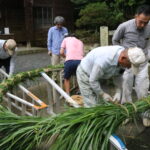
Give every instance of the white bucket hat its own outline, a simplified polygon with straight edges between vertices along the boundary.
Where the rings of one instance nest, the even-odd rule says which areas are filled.
[[[8,39],[5,44],[5,48],[10,56],[11,56],[15,53],[15,49],[17,44],[16,44],[15,40],[11,39]]]
[[[129,48],[128,51],[128,56],[131,63],[131,67],[134,75],[135,73],[135,75],[139,72],[139,68],[140,64],[144,63],[146,60],[145,54],[143,53],[142,49],[138,48],[139,47],[135,47],[133,48]]]

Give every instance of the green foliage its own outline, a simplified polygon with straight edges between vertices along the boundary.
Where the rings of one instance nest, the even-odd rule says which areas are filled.
[[[110,30],[112,28],[113,28],[118,24],[116,23],[121,22],[123,17],[123,13],[119,12],[121,13],[111,11],[111,10],[104,1],[102,4],[101,2],[96,2],[98,3],[91,3],[87,5],[86,6],[83,10],[82,8],[79,14],[80,18],[76,20],[76,26],[81,29],[76,31],[77,35],[86,43],[88,42],[93,43],[98,42],[99,44],[99,27],[102,26],[108,26]],[[114,15],[115,12],[118,15]]]
[[[56,116],[50,117],[34,117],[18,116],[10,112],[6,109],[0,106],[0,150],[31,150],[36,149],[43,144],[42,150],[46,144],[48,148],[52,150],[88,150],[89,148],[93,150],[108,150],[108,141],[111,134],[114,133],[125,120],[134,118],[140,113],[144,111],[150,107],[150,96],[134,103],[127,103],[123,105],[110,103],[106,103],[106,104],[90,108],[79,108],[69,109],[65,112]]]
[[[80,11],[79,13],[79,17],[81,17],[77,19],[76,22],[77,27],[82,28],[84,28],[90,30],[96,30],[99,26],[103,26],[103,25],[107,26],[111,29],[115,29],[120,23],[128,19],[133,18],[133,17],[135,13],[135,9],[139,6],[143,4],[147,3],[147,0],[105,0],[107,1],[102,0],[98,1],[99,0],[70,0],[75,3],[82,6]]]
[[[110,26],[110,24],[113,25],[115,20],[116,20],[114,16],[112,16],[112,13],[109,8],[104,1],[103,3],[98,2],[96,3],[92,3],[88,4],[85,8],[81,10],[79,14],[81,17],[78,19],[77,19],[76,23],[77,27],[85,27],[89,29],[98,28],[101,26],[106,25],[106,26]]]
[[[41,71],[48,73],[46,74],[50,74],[52,73],[52,69],[62,68],[64,66],[62,65],[58,65],[56,66],[49,66],[45,68],[41,68],[30,71],[24,72],[19,73],[5,80],[1,83],[0,84],[0,103],[3,99],[4,94],[5,95],[7,91],[12,89],[15,86],[21,82],[22,82],[28,79],[33,79],[34,77],[38,77],[40,76],[40,72],[43,72]]]
[[[87,30],[81,29],[83,30],[77,29],[79,30],[76,30],[75,34],[85,43],[99,43],[99,32],[94,32],[91,30]]]
[[[146,0],[112,0],[114,1],[110,0],[107,0],[106,2],[107,4],[110,8],[113,14],[113,15],[117,17],[118,13],[121,13],[122,15],[122,20],[119,20],[118,24],[122,22],[123,20],[127,20],[133,18],[137,7],[139,7],[141,5],[146,3],[148,1]]]

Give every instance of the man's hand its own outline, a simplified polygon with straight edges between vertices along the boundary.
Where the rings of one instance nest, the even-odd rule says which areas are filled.
[[[121,93],[118,92],[117,94],[116,92],[113,98],[113,101],[118,101],[118,103],[121,99]]]
[[[104,100],[108,101],[112,101],[113,100],[111,96],[109,95],[110,94],[104,93],[101,95]]]
[[[150,127],[150,109],[148,109],[148,110],[143,113],[142,112],[143,125],[146,127]]]
[[[12,74],[10,74],[9,73],[8,78],[11,78],[12,76]]]
[[[51,57],[52,53],[51,51],[50,51],[48,51],[48,55],[50,55]]]

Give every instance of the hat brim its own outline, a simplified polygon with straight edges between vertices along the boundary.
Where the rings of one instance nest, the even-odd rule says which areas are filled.
[[[9,49],[7,49],[8,54],[11,56],[14,54],[14,51]]]

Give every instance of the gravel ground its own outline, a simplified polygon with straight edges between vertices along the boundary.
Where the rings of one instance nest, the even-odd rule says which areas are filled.
[[[38,68],[45,67],[51,64],[50,58],[51,57],[47,55],[47,52],[41,52],[39,53],[28,54],[22,55],[17,55],[16,59],[16,63],[15,72],[16,73],[24,71],[32,70]]]

